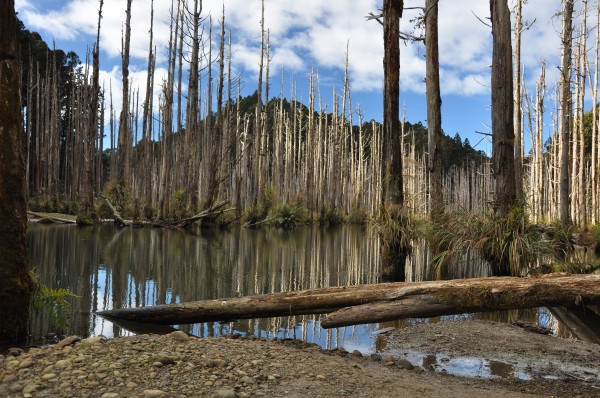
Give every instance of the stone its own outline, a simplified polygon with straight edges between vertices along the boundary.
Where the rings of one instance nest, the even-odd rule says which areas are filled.
[[[23,349],[14,347],[9,349],[6,355],[16,357],[21,355],[24,354],[25,351]]]
[[[29,359],[25,359],[19,364],[18,368],[21,369],[28,368],[32,366],[33,365],[33,361]]]
[[[25,394],[29,394],[36,391],[39,387],[39,385],[35,383],[29,383],[22,389],[22,393]]]
[[[57,377],[56,374],[52,373],[45,373],[47,374],[43,374],[41,378],[44,380],[48,380],[53,379]]]
[[[235,398],[236,396],[235,390],[229,389],[220,389],[216,391],[216,395],[219,397],[226,398]]]
[[[8,389],[11,393],[17,393],[22,391],[24,386],[19,383],[16,383],[9,386]]]
[[[120,396],[118,395],[120,394],[116,393],[107,392],[102,395],[101,398],[117,398]]]
[[[91,337],[81,340],[81,345],[86,346],[90,346],[96,344],[98,344],[107,340],[108,339],[104,336],[100,335],[100,336]]]
[[[189,340],[189,337],[185,332],[181,331],[174,331],[176,332],[169,333],[167,336],[177,341],[179,341],[181,342]]]
[[[134,382],[128,382],[126,385],[126,387],[132,389],[138,387],[138,384]]]
[[[399,368],[407,370],[412,370],[414,369],[414,365],[409,361],[406,359],[399,359],[396,364]]]
[[[54,365],[55,368],[58,369],[64,369],[68,367],[71,364],[69,360],[58,360]]]
[[[11,383],[15,381],[17,381],[17,377],[13,374],[9,375],[8,375],[2,379],[3,381],[3,383],[7,384]]]
[[[143,393],[144,398],[155,398],[166,397],[167,395],[167,393],[161,390],[154,389],[152,390],[144,390]]]
[[[54,347],[58,349],[75,344],[77,342],[81,341],[81,337],[80,336],[72,335],[74,336],[69,336],[62,340],[57,343]]]
[[[358,350],[353,350],[352,353],[353,356],[361,357],[364,355]]]
[[[256,384],[256,380],[251,377],[247,376],[243,376],[240,380],[241,383],[248,385]]]

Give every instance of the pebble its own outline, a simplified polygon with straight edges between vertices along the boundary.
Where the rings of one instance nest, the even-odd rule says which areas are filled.
[[[68,360],[59,360],[55,363],[54,367],[57,369],[63,369],[67,368],[70,364],[70,361]]]
[[[74,335],[73,336],[69,336],[62,340],[57,343],[54,347],[55,349],[59,349],[67,346],[75,344],[77,342],[81,341],[81,337]]]
[[[189,340],[189,336],[184,332],[182,331],[176,331],[166,335],[169,337],[173,339],[181,342]]]
[[[101,398],[117,398],[120,396],[118,395],[120,394],[116,393],[107,392],[102,395]]]
[[[163,391],[154,389],[155,390],[144,390],[143,393],[144,398],[155,398],[166,397],[167,395],[167,393]]]
[[[402,369],[408,370],[412,370],[414,369],[414,365],[409,361],[406,359],[401,359],[397,361],[397,366]]]
[[[235,398],[236,396],[235,390],[229,389],[220,389],[216,391],[216,395],[219,397],[226,398]]]

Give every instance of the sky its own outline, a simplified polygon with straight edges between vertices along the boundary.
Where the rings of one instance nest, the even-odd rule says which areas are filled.
[[[382,120],[383,98],[383,29],[379,23],[365,18],[370,12],[379,13],[383,0],[265,0],[265,29],[269,29],[271,46],[271,96],[281,96],[283,68],[284,96],[289,98],[292,85],[297,99],[307,103],[309,74],[313,68],[318,77],[318,93],[327,109],[331,111],[334,88],[339,95],[343,88],[346,53],[347,49],[353,117],[357,122],[359,110],[364,120]],[[491,146],[489,139],[477,132],[490,132],[490,71],[492,52],[491,28],[483,22],[489,22],[489,2],[481,0],[447,0],[439,2],[439,41],[442,106],[442,126],[445,133],[451,136],[458,132],[474,146],[489,153]],[[15,0],[16,10],[28,29],[39,32],[49,45],[54,41],[58,49],[75,50],[83,61],[95,39],[99,0]],[[261,0],[203,0],[202,17],[211,16],[217,32],[224,5],[226,30],[230,32],[232,43],[232,77],[241,77],[243,95],[249,95],[256,89],[259,64]],[[548,90],[552,90],[559,74],[560,56],[561,0],[527,0],[523,10],[523,21],[533,25],[522,35],[522,63],[527,91],[534,94],[542,59],[546,62],[546,78]],[[104,0],[100,48],[101,79],[107,88],[111,85],[117,113],[120,106],[121,69],[121,38],[127,0]],[[425,77],[425,50],[421,43],[402,43],[401,48],[401,112],[406,112],[406,120],[412,123],[421,122],[426,125]],[[144,98],[150,19],[150,0],[133,0],[130,75],[133,87],[140,89],[140,98]],[[171,0],[155,0],[154,37],[158,55],[154,94],[156,105],[166,66]],[[588,21],[589,36],[588,49],[593,68],[596,0],[589,0]],[[401,31],[418,35],[423,33],[413,25],[419,10],[406,9],[401,22]],[[405,7],[423,7],[424,0],[405,0]],[[576,0],[577,27],[581,18],[581,0]],[[546,138],[552,128],[548,118]],[[219,48],[216,38],[213,43],[214,52]],[[588,98],[586,110],[592,106]],[[555,106],[548,104],[548,112]],[[515,0],[509,0],[511,8]]]

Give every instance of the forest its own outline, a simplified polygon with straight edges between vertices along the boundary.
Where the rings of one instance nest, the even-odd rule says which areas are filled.
[[[122,42],[122,111],[115,115],[112,88],[99,85],[99,51],[103,1],[98,1],[98,37],[83,62],[75,52],[50,48],[39,35],[20,23],[18,36],[22,74],[22,102],[27,152],[27,182],[30,210],[76,214],[80,224],[90,224],[115,216],[137,223],[164,224],[199,221],[204,225],[226,226],[240,221],[245,226],[277,225],[291,227],[307,223],[335,224],[345,222],[392,221],[386,228],[408,238],[415,235],[410,218],[435,221],[436,235],[462,230],[457,220],[466,219],[481,226],[477,233],[486,237],[486,225],[503,224],[496,217],[511,214],[528,225],[518,236],[527,238],[528,226],[545,225],[553,231],[539,232],[550,240],[577,228],[598,239],[598,165],[600,140],[597,105],[599,10],[584,0],[575,14],[573,1],[563,1],[561,74],[558,82],[545,81],[545,61],[541,61],[535,93],[528,93],[520,72],[521,32],[529,26],[522,19],[522,0],[510,12],[515,22],[507,25],[492,23],[495,44],[502,36],[515,50],[494,55],[510,58],[511,70],[503,72],[505,93],[492,90],[492,157],[473,148],[468,140],[444,135],[441,129],[437,35],[437,7],[427,6],[417,23],[425,27],[421,36],[407,36],[387,25],[383,14],[369,16],[383,25],[386,55],[398,41],[426,43],[428,126],[400,119],[398,95],[388,90],[400,67],[385,65],[384,120],[363,120],[361,111],[353,109],[347,65],[341,91],[333,94],[333,104],[322,104],[316,72],[310,73],[308,103],[271,94],[275,74],[270,67],[270,35],[263,18],[257,29],[261,37],[258,85],[253,95],[241,97],[241,77],[231,76],[232,38],[227,29],[224,8],[221,16],[202,15],[202,1],[179,0],[172,7],[168,54],[168,73],[158,97],[160,104],[153,104],[155,53],[151,23],[148,46],[146,98],[128,81],[131,4],[128,0]],[[441,253],[447,253],[466,237],[457,235],[430,237]],[[584,107],[587,90],[591,90],[592,110]],[[402,208],[401,215],[390,217],[396,204]],[[595,34],[595,47],[589,48],[589,42]]]

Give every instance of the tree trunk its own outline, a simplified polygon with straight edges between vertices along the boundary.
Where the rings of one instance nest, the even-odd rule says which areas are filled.
[[[559,220],[565,224],[570,224],[569,192],[570,184],[569,177],[570,163],[569,152],[572,120],[571,76],[571,58],[572,36],[573,29],[572,24],[574,0],[564,0],[563,15],[562,49],[561,74],[561,94],[560,103],[561,109],[560,132],[561,145],[560,158],[559,208]]]
[[[118,153],[117,176],[118,182],[122,188],[129,188],[129,169],[126,161],[129,142],[129,58],[131,27],[131,6],[132,0],[127,0],[125,31],[124,41],[122,47],[122,106],[119,120],[118,141]]]
[[[79,211],[77,220],[78,224],[87,225],[92,224],[98,221],[98,217],[95,211],[94,204],[94,161],[96,153],[96,145],[98,129],[98,102],[100,89],[99,88],[99,57],[100,31],[102,15],[103,0],[100,0],[98,15],[97,33],[96,42],[93,49],[92,72],[92,82],[91,91],[86,101],[88,105],[88,109],[84,147],[85,157],[83,166],[85,178],[83,186],[82,208]],[[101,152],[103,148],[99,148]]]
[[[409,318],[418,318],[465,313],[543,307],[570,306],[579,306],[600,301],[600,276],[581,275],[569,276],[557,276],[547,275],[541,278],[515,278],[511,277],[466,279],[436,282],[425,282],[421,285],[406,287],[403,292],[390,299],[346,308],[330,314],[320,323],[324,328],[328,328]]]
[[[555,274],[537,278],[493,277],[441,281],[385,283],[332,287],[301,291],[276,293],[252,296],[207,300],[185,303],[132,308],[124,308],[98,312],[102,317],[157,324],[178,324],[310,314],[335,312],[329,315],[321,324],[326,328],[353,324],[377,322],[408,317],[427,317],[440,315],[546,306],[571,306],[600,302],[600,275],[569,275]]]
[[[513,97],[511,34],[510,12],[506,0],[490,0],[490,6],[492,22],[493,48],[491,83],[492,99],[492,163],[495,180],[495,198],[494,209],[497,216],[504,216],[508,213],[516,198],[514,162]]]
[[[524,201],[523,182],[523,167],[522,148],[523,134],[522,109],[521,66],[521,43],[522,21],[522,0],[517,0],[516,7],[515,26],[514,73],[514,116],[513,120],[515,139],[515,168],[516,198],[521,201]]]
[[[402,166],[402,149],[400,143],[399,112],[400,66],[399,27],[403,9],[403,0],[384,0],[384,123],[384,140],[387,150],[384,156],[383,196],[384,205],[388,203],[394,205],[402,206],[404,202]]]
[[[0,159],[0,220],[0,254],[0,314],[0,341],[16,341],[27,337],[27,326],[30,300],[34,285],[29,273],[28,266],[26,233],[27,219],[26,212],[27,208],[25,149],[21,110],[21,88],[20,69],[17,58],[17,21],[14,9],[14,0],[0,0],[0,25],[2,29],[0,36],[0,120]]]
[[[436,221],[443,212],[444,205],[443,190],[443,182],[441,152],[442,129],[441,124],[441,104],[439,74],[438,31],[438,0],[427,0],[425,4],[425,21],[426,31],[425,35],[426,55],[426,81],[427,103],[428,143],[428,164],[429,178],[430,212],[432,221]]]

